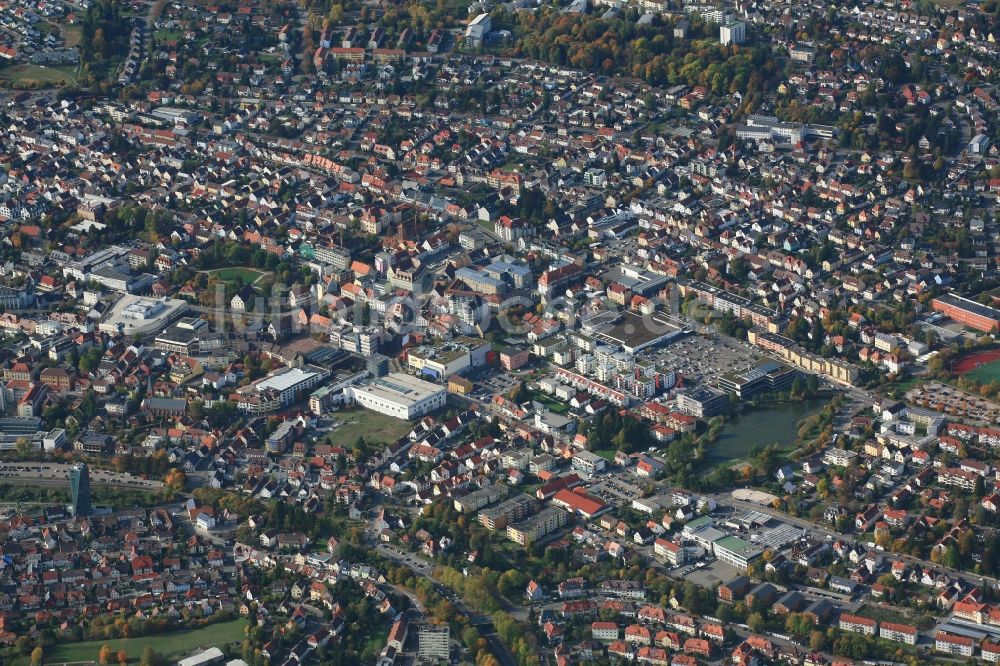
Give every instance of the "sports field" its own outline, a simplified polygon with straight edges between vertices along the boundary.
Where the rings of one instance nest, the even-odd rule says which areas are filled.
[[[244,267],[228,267],[207,271],[210,276],[215,278],[224,282],[233,282],[240,280],[244,284],[252,284],[266,273],[252,268]]]
[[[0,68],[0,80],[28,88],[37,88],[55,85],[60,86],[75,82],[75,78],[68,72],[72,68],[48,67],[30,64],[19,64]]]
[[[199,629],[135,638],[58,644],[47,651],[44,657],[44,664],[67,663],[97,663],[99,653],[103,645],[108,644],[114,652],[124,650],[129,657],[129,663],[138,663],[146,646],[168,658],[168,663],[172,663],[202,647],[219,647],[242,640],[244,636],[244,628],[247,624],[246,619],[235,619],[229,621],[212,624]],[[31,660],[27,655],[22,658],[14,658],[12,666],[27,666]]]
[[[988,384],[995,381],[1000,383],[1000,360],[990,362],[986,363],[962,375],[983,384]]]
[[[995,349],[973,353],[963,357],[954,363],[954,375],[967,377],[982,384],[986,384],[996,381],[1000,382],[1000,349]]]

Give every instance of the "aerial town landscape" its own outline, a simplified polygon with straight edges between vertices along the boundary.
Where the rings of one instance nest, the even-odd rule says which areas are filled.
[[[1000,662],[1000,214],[1000,0],[507,0],[0,0],[0,618],[0,666],[380,666],[757,665],[828,666]]]

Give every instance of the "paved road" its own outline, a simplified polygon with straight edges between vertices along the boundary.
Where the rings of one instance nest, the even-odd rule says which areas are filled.
[[[517,666],[517,662],[507,647],[496,634],[489,617],[466,606],[456,592],[444,586],[432,578],[433,566],[414,555],[406,553],[386,544],[379,544],[376,548],[380,554],[411,569],[415,574],[428,579],[433,583],[436,591],[449,600],[458,611],[469,618],[471,624],[478,625],[483,638],[489,643],[491,653],[500,661],[501,666]],[[516,607],[523,612],[523,616],[527,618],[527,609]],[[482,625],[489,624],[489,629]]]

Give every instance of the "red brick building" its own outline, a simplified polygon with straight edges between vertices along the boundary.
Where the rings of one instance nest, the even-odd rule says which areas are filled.
[[[932,300],[932,307],[937,311],[942,313],[965,326],[984,332],[996,332],[1000,327],[1000,310],[953,294],[946,294]]]

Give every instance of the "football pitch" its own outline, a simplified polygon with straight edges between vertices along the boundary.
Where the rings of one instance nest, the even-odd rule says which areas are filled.
[[[983,364],[963,374],[963,376],[968,377],[982,384],[988,384],[995,381],[1000,383],[1000,360],[994,360]]]

